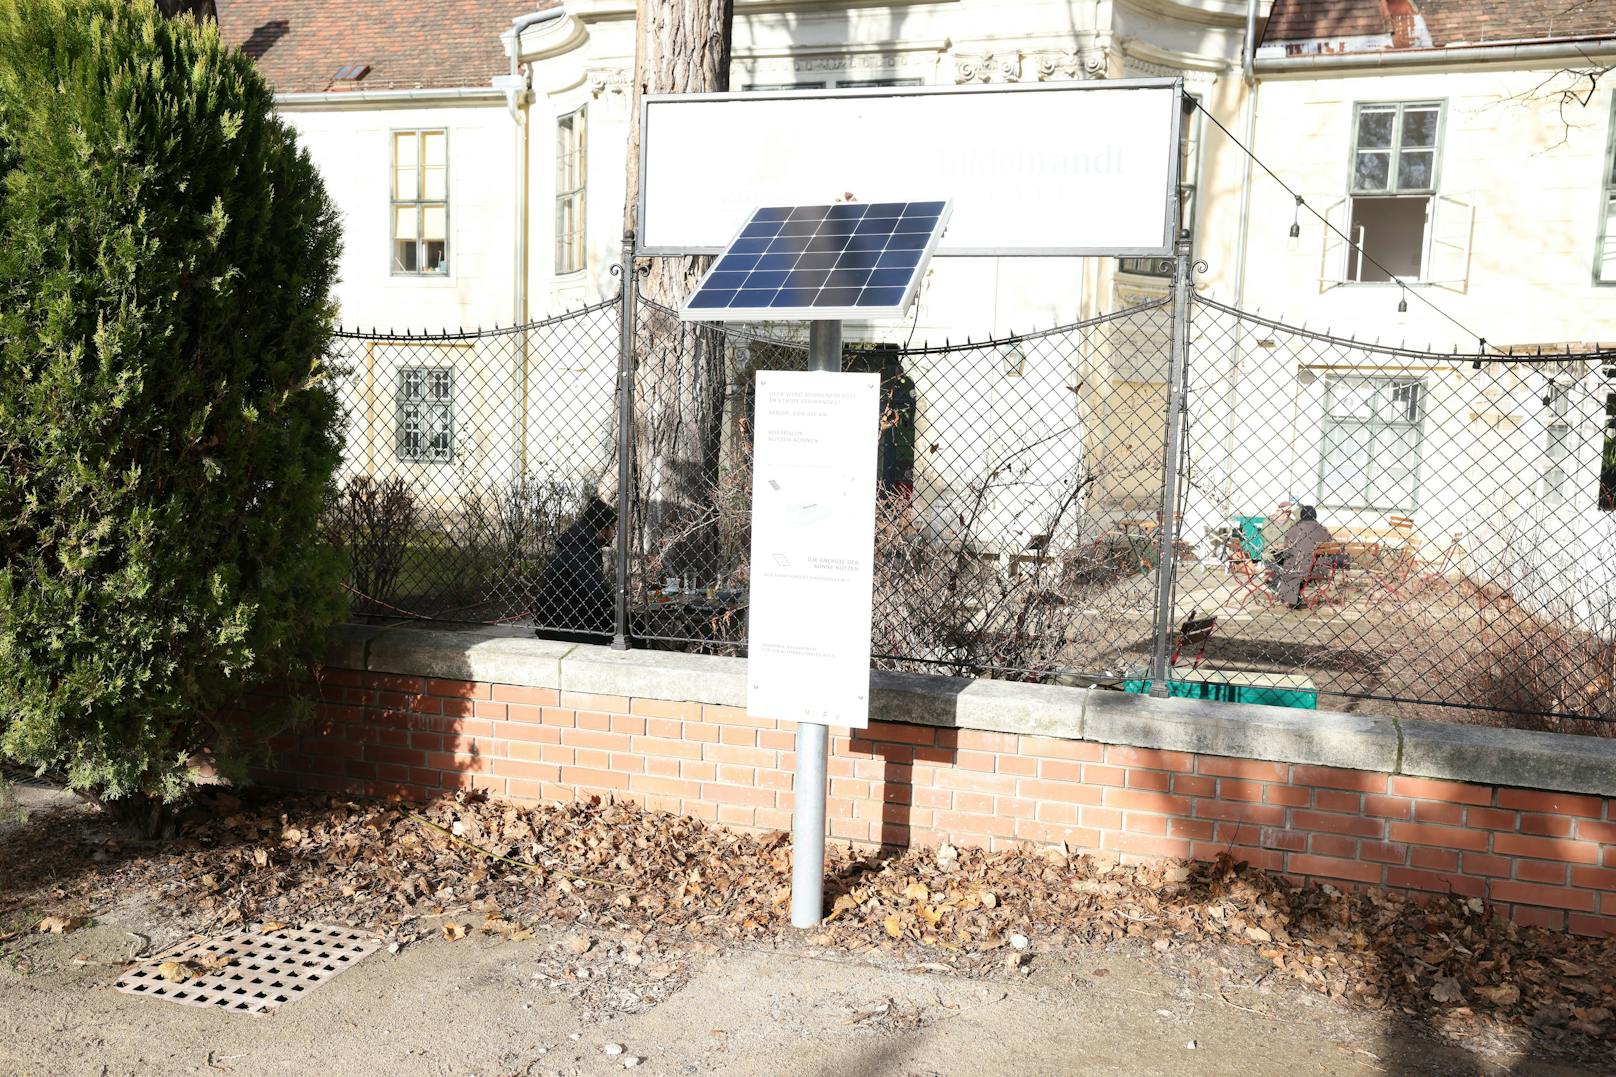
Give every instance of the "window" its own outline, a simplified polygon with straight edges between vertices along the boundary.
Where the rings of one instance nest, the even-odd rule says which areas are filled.
[[[1606,157],[1604,164],[1603,187],[1600,214],[1600,230],[1596,257],[1595,282],[1601,285],[1616,285],[1616,96],[1612,97],[1612,112]]]
[[[585,110],[581,108],[560,118],[557,123],[556,164],[555,270],[557,274],[577,272],[585,268],[585,197],[587,148]]]
[[[1349,187],[1350,196],[1349,235],[1362,251],[1348,251],[1350,281],[1386,282],[1395,277],[1412,280],[1425,278],[1429,224],[1436,190],[1441,113],[1440,103],[1358,104],[1354,118],[1354,138]]]
[[[1417,508],[1424,416],[1424,385],[1421,379],[1349,376],[1326,377],[1323,443],[1317,502],[1331,508],[1411,511]]]
[[[446,462],[452,459],[453,423],[453,370],[447,367],[405,367],[398,370],[397,391],[397,435],[398,455],[403,461]]]
[[[1180,191],[1182,227],[1189,230],[1193,237],[1195,229],[1196,194],[1200,169],[1200,148],[1202,115],[1199,108],[1190,107],[1186,100],[1187,111],[1181,116],[1180,139]],[[1147,276],[1170,277],[1173,269],[1172,258],[1148,257],[1128,257],[1118,259],[1118,269],[1123,272]],[[1187,99],[1198,101],[1197,95],[1186,95]]]
[[[392,272],[397,275],[444,275],[448,273],[447,224],[448,208],[446,130],[424,130],[420,131],[395,131],[392,135],[391,205],[392,223]]]
[[[1565,505],[1568,479],[1571,465],[1572,432],[1569,403],[1571,391],[1564,385],[1556,383],[1551,385],[1543,400],[1547,413],[1545,420],[1545,438],[1541,495],[1545,504],[1552,507]]]

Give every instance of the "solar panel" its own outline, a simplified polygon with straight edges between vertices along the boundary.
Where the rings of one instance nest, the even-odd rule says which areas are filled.
[[[948,222],[951,206],[947,200],[764,207],[756,209],[680,310],[686,320],[749,320],[902,317],[913,300],[926,267]]]

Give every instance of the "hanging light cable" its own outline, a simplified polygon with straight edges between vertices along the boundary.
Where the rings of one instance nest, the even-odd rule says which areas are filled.
[[[1293,213],[1293,220],[1288,233],[1288,249],[1293,252],[1298,250],[1300,237],[1299,214],[1304,201],[1301,195],[1295,195],[1295,209]]]

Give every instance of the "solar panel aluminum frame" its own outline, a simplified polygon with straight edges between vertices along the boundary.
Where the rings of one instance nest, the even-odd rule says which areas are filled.
[[[646,94],[640,102],[639,183],[635,209],[637,222],[645,222],[647,210],[646,172],[649,143],[644,136],[648,123],[651,105],[695,97],[716,100],[767,100],[771,99],[1026,93],[1171,88],[1175,95],[1174,122],[1169,133],[1168,178],[1165,194],[1165,225],[1160,245],[1137,247],[1080,245],[1054,248],[1029,248],[1012,246],[940,247],[935,254],[944,257],[1171,257],[1182,225],[1180,195],[1182,159],[1178,119],[1182,114],[1186,97],[1183,77],[1142,77],[1138,78],[1066,81],[1047,83],[883,87],[863,87],[735,91],[695,94]],[[635,228],[635,257],[669,257],[719,255],[728,247],[651,246],[644,243],[645,228]]]
[[[762,205],[754,206],[680,308],[680,320],[704,322],[735,321],[787,321],[864,320],[906,317],[918,293],[920,284],[947,228],[953,208],[952,199],[942,199],[943,206],[937,222],[905,288],[902,301],[894,306],[868,307],[801,307],[691,308],[690,303],[702,292],[722,261],[763,208],[772,208]],[[870,203],[901,201],[897,199],[870,199]],[[939,199],[907,199],[902,202],[937,201]]]

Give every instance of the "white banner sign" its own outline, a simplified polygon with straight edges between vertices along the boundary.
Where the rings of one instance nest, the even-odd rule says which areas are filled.
[[[819,204],[851,196],[867,203],[947,195],[956,208],[938,255],[1170,255],[1179,127],[1178,88],[1162,81],[1097,80],[993,87],[926,87],[653,96],[644,99],[639,243],[645,255],[717,253],[726,248],[752,206]]]
[[[880,378],[877,374],[763,371],[756,376],[749,618],[748,709],[752,715],[777,720],[861,728],[867,727]]]

